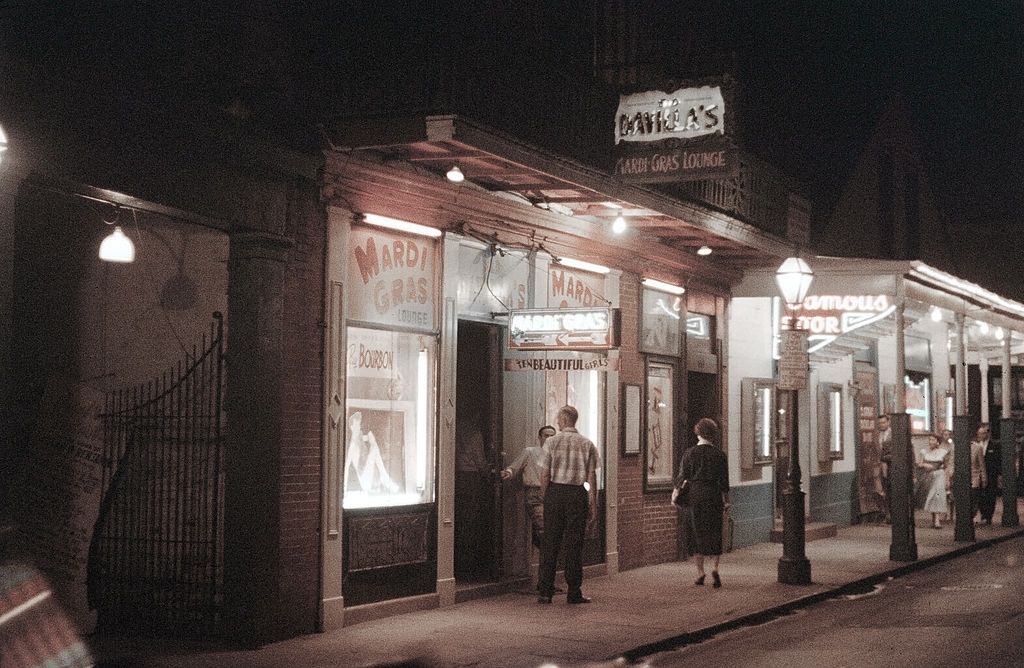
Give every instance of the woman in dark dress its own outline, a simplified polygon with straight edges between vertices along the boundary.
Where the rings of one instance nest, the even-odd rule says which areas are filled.
[[[694,431],[698,438],[698,444],[687,451],[682,459],[672,496],[674,502],[684,481],[689,481],[689,504],[692,509],[695,540],[695,560],[698,576],[695,585],[703,585],[705,580],[704,557],[709,555],[713,560],[712,578],[714,588],[722,587],[718,569],[722,546],[723,511],[730,505],[728,493],[729,487],[727,458],[718,445],[719,431],[717,423],[709,418],[702,418],[695,426]]]

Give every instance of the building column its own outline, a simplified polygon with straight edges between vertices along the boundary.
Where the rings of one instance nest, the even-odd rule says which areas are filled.
[[[283,318],[286,257],[291,241],[277,234],[241,228],[230,233],[228,273],[228,336],[226,402],[224,565],[225,621],[232,638],[247,644],[259,644],[275,637],[275,618],[280,578],[280,454],[282,426]]]
[[[965,315],[961,313],[956,313],[957,343],[956,369],[955,378],[956,404],[956,415],[962,416],[967,414],[967,404],[966,343],[966,336]]]
[[[1005,419],[1011,417],[1012,403],[1012,369],[1011,358],[1012,332],[1007,330],[1004,337],[1002,355],[1002,377],[1001,381],[1002,397],[1002,418]]]
[[[914,464],[910,434],[910,420],[906,412],[905,357],[905,324],[904,303],[901,298],[895,310],[896,338],[896,364],[897,380],[895,413],[890,416],[891,433],[890,494],[891,538],[890,559],[898,561],[915,561],[918,556],[914,524],[913,485],[912,481]]]
[[[1012,332],[1006,331],[1003,341],[1002,360],[1002,406],[1000,431],[1002,476],[1003,480],[1003,502],[1002,527],[1015,527],[1020,524],[1017,510],[1017,478],[1016,461],[1017,457],[1015,436],[1016,422],[1012,416],[1012,373],[1011,356]]]
[[[987,357],[981,356],[979,360],[980,382],[981,421],[986,423],[990,421],[990,412],[988,384],[988,373],[989,365]]]

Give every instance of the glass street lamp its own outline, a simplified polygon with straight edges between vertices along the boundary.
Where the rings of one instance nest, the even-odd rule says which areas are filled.
[[[791,307],[799,306],[806,296],[814,276],[810,266],[800,257],[789,257],[781,264],[775,275],[776,282],[785,302]]]

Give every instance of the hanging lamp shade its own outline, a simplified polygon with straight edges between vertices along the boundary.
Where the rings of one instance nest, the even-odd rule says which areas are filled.
[[[802,303],[812,283],[814,274],[810,267],[801,257],[791,257],[786,259],[778,269],[775,276],[777,284],[785,302],[790,306],[797,306]]]
[[[99,249],[99,258],[104,261],[118,263],[130,263],[134,261],[135,255],[135,250],[133,242],[123,232],[120,226],[115,226],[113,231],[107,237],[103,239]]]

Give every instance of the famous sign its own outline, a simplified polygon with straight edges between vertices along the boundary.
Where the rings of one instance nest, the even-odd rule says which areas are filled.
[[[726,139],[726,101],[720,86],[702,86],[678,89],[671,93],[650,91],[621,96],[615,119],[615,142],[617,150],[614,174],[626,182],[643,183],[729,178],[739,170],[739,157],[732,143]]]
[[[617,347],[620,327],[618,309],[603,307],[574,309],[528,309],[511,311],[509,322],[509,349],[516,350],[605,350]]]
[[[895,311],[895,306],[887,295],[808,295],[800,305],[792,308],[782,304],[778,298],[774,298],[774,333],[777,352],[780,339],[780,331],[794,329],[808,332],[808,352],[812,353],[828,345],[843,335],[884,319]],[[776,352],[775,359],[781,356]]]

